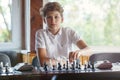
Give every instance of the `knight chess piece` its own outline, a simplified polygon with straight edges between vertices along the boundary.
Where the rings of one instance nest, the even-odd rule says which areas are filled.
[[[63,70],[61,68],[61,64],[59,62],[58,64],[58,70]]]

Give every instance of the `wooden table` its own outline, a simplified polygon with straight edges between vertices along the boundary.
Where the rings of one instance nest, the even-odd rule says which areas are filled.
[[[97,70],[93,71],[89,70],[91,71],[86,70],[88,71],[83,70],[69,71],[50,71],[44,72],[46,71],[42,72],[38,71],[26,72],[18,72],[7,74],[1,74],[0,76],[0,80],[120,80],[120,69],[113,69],[109,70]]]

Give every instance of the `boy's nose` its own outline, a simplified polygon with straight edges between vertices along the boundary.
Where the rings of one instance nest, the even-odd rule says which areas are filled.
[[[53,24],[55,23],[55,19],[52,18],[51,21],[52,25]]]

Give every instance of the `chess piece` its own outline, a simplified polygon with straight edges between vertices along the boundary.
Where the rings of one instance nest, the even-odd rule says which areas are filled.
[[[61,70],[61,65],[62,64],[58,63],[58,70]]]
[[[90,62],[88,62],[87,68],[91,68]]]
[[[68,70],[68,61],[66,61],[66,70]]]
[[[48,66],[45,62],[44,64],[44,70],[47,71],[47,66]]]
[[[85,64],[84,66],[84,70],[86,70],[87,69],[87,65]]]
[[[95,70],[94,64],[91,64],[92,67],[90,68],[93,70]]]
[[[0,74],[4,73],[3,72],[3,62],[1,62],[0,65]]]
[[[76,61],[76,68],[78,68],[80,61],[78,58]]]
[[[7,62],[5,65],[5,73],[8,74],[9,74],[9,66]]]
[[[63,64],[63,69],[65,69],[65,64]]]
[[[81,65],[79,63],[78,68],[79,69],[81,69]]]
[[[72,70],[75,70],[74,64],[72,64]]]
[[[75,61],[73,61],[72,68],[72,70],[75,70]]]
[[[55,65],[53,65],[53,69],[51,70],[55,70]]]

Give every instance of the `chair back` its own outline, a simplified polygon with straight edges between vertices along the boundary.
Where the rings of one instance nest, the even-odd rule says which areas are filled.
[[[3,66],[7,65],[5,64],[8,63],[8,66],[11,67],[11,62],[9,57],[8,56],[8,55],[2,53],[2,55],[0,52],[0,62],[3,62]]]
[[[97,61],[100,61],[107,60],[113,63],[118,62],[120,62],[120,53],[98,53],[91,55],[89,59],[90,62],[93,63]]]

